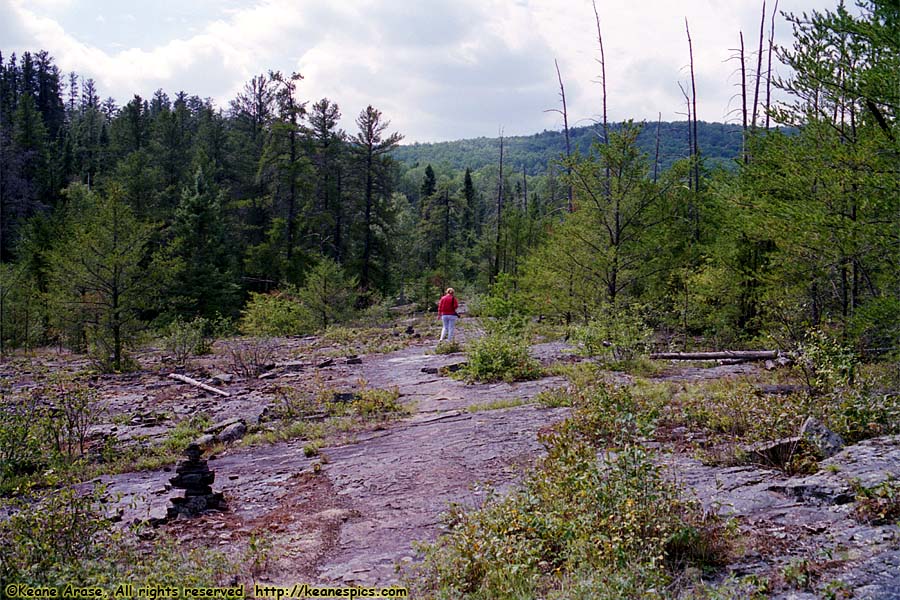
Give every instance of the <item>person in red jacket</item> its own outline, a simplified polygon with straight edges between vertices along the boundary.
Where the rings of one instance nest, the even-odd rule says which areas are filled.
[[[442,342],[446,337],[447,341],[452,341],[456,321],[459,317],[457,311],[459,304],[454,294],[454,288],[448,288],[445,295],[439,300],[438,307],[438,313],[442,321],[442,329],[440,339]]]

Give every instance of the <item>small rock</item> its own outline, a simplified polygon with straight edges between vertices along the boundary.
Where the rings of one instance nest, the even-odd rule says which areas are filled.
[[[204,434],[197,438],[194,442],[195,443],[202,448],[207,448],[211,446],[215,441],[215,436],[211,434]]]
[[[275,370],[268,371],[259,375],[258,378],[262,380],[275,378],[276,377],[281,373],[277,369]]]
[[[349,392],[334,392],[332,398],[333,402],[344,403],[351,402],[355,400],[357,396],[355,393]]]
[[[793,365],[793,360],[789,356],[785,355],[780,355],[775,361],[776,365],[780,367],[785,367]]]
[[[358,364],[362,364],[362,359],[357,357],[352,357],[354,358],[348,358],[345,362],[345,364],[351,365]]]
[[[769,441],[765,441],[743,447],[743,451],[761,463],[768,465],[781,466],[787,464],[798,448],[803,441],[803,437],[798,436]]]
[[[232,383],[234,379],[234,375],[227,373],[220,373],[213,375],[211,379],[215,383],[223,384],[227,384]]]
[[[437,374],[438,372],[438,368],[436,367],[422,367],[421,372],[429,374]]]
[[[764,366],[765,370],[770,371],[774,370],[776,367],[776,363],[772,360],[771,359],[765,361]]]
[[[216,435],[215,439],[222,443],[228,443],[236,441],[242,438],[246,434],[247,430],[246,424],[242,421],[239,421],[223,429],[220,433]]]
[[[803,424],[800,431],[800,435],[815,447],[819,454],[823,458],[830,458],[839,452],[845,445],[844,441],[840,435],[830,430],[820,421],[810,416],[806,420]]]
[[[408,335],[413,335],[415,332],[414,328],[411,325],[406,328],[405,333]]]
[[[318,369],[319,368],[323,368],[331,366],[335,363],[334,359],[328,359],[316,365]]]
[[[230,426],[234,424],[239,422],[243,422],[243,419],[236,417],[221,421],[216,423],[205,429],[203,433],[210,434],[214,434],[225,429]]]

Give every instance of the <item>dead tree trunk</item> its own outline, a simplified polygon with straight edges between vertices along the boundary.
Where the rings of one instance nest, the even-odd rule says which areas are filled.
[[[503,131],[501,127],[500,136],[499,174],[498,181],[497,210],[497,221],[495,247],[495,258],[490,280],[493,283],[499,273],[500,261],[502,218],[503,190],[503,154],[504,142]]]
[[[763,0],[762,11],[759,34],[758,54],[756,76],[752,116],[751,127],[754,131],[757,125],[758,111],[758,101],[761,76],[762,57],[764,34],[764,28],[766,13],[765,0]]]
[[[742,117],[742,147],[743,161],[745,164],[749,163],[749,153],[747,149],[748,121],[747,93],[746,84],[745,49],[744,43],[743,34],[740,31],[740,52],[741,74]]]
[[[592,2],[595,16],[600,54],[602,99],[602,113],[603,135],[605,145],[609,145],[609,137],[607,113],[607,88],[605,64],[605,56],[599,16],[595,0]],[[605,171],[605,194],[608,199],[611,194],[611,176],[610,167],[607,160]]]
[[[688,41],[689,49],[691,84],[691,88],[693,120],[693,160],[694,188],[695,194],[699,193],[699,156],[698,123],[696,90],[692,44],[687,18],[685,19],[686,31]],[[694,228],[694,237],[695,241],[699,241],[700,235],[700,226],[699,207],[695,197],[695,202],[693,203],[691,216]]]
[[[564,122],[566,154],[567,190],[568,203],[567,208],[570,213],[574,211],[573,190],[571,181],[572,177],[571,157],[570,138],[567,117],[567,108],[564,88],[557,60],[554,60],[555,64],[560,88],[560,93],[562,104],[562,111],[556,110],[556,112],[561,112]]]
[[[653,182],[657,184],[658,178],[660,143],[661,111],[658,114],[658,119],[656,131],[655,156],[654,161],[654,167]]]
[[[770,127],[771,89],[772,62],[772,58],[774,43],[774,37],[775,17],[777,13],[778,4],[778,0],[776,0],[772,13],[769,36],[768,47],[768,63],[766,75],[767,76],[765,110],[765,127],[768,131]]]

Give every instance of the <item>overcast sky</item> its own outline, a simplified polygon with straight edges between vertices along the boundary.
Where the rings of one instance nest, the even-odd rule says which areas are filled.
[[[302,72],[301,96],[312,101],[326,96],[341,105],[344,128],[352,132],[356,115],[369,103],[382,111],[409,143],[496,135],[501,126],[509,136],[562,128],[562,117],[546,110],[560,107],[554,59],[558,59],[566,90],[570,125],[585,125],[602,112],[596,25],[590,0],[141,0],[0,0],[0,49],[5,53],[47,49],[63,72],[73,71],[96,80],[102,97],[112,96],[122,103],[136,93],[148,98],[159,87],[172,95],[179,90],[210,98],[224,108],[250,78],[271,69]],[[689,21],[694,48],[699,117],[704,121],[735,121],[738,61],[730,61],[742,29],[749,53],[756,50],[762,0],[597,0],[606,56],[610,119],[663,120],[684,120],[684,101],[677,82],[689,83],[685,16]],[[794,13],[834,8],[829,0],[781,0],[778,9]],[[776,21],[776,42],[790,44],[790,25],[779,15]]]

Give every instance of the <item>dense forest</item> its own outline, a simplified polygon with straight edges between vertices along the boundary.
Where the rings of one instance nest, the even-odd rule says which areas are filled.
[[[122,106],[77,73],[63,74],[46,51],[0,56],[0,338],[4,349],[56,343],[93,354],[106,369],[126,368],[129,350],[146,331],[197,318],[243,322],[279,335],[307,333],[367,307],[410,300],[429,306],[443,286],[454,284],[471,300],[485,295],[484,310],[511,310],[570,323],[614,322],[637,318],[658,330],[677,333],[686,345],[701,337],[713,345],[760,342],[794,343],[820,328],[862,349],[893,347],[900,336],[900,128],[898,12],[894,2],[864,1],[860,17],[840,9],[791,18],[796,41],[777,55],[794,73],[784,80],[747,77],[743,125],[657,123],[572,128],[573,148],[568,157],[556,131],[518,138],[404,146],[385,114],[370,105],[356,117],[353,131],[341,130],[338,102],[304,98],[302,75],[273,72],[253,78],[226,108],[185,92],[135,96]],[[759,95],[760,83],[783,89],[791,99],[769,107]]]
[[[470,168],[474,171],[496,163],[499,144],[498,138],[481,138],[432,143],[418,143],[400,146],[391,154],[395,159],[407,165],[425,164],[440,165],[453,170]],[[504,152],[509,162],[520,170],[524,167],[527,175],[538,175],[546,172],[550,161],[565,154],[565,137],[562,131],[545,131],[529,136],[508,136],[504,142]],[[637,145],[659,169],[669,169],[677,161],[690,156],[688,122],[660,122],[643,124],[637,139]],[[742,150],[743,130],[740,125],[699,121],[698,126],[698,138],[706,166],[733,168]],[[601,126],[594,125],[581,127],[569,127],[570,146],[584,155],[588,154],[594,141],[602,140]],[[610,124],[611,131],[617,131],[621,124]]]

